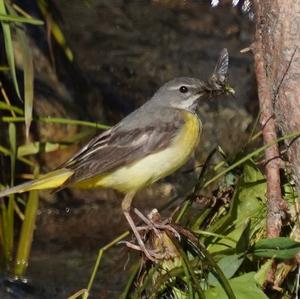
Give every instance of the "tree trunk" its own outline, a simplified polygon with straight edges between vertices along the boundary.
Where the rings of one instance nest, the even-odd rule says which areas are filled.
[[[283,135],[298,131],[300,131],[300,0],[253,0],[256,17],[256,34],[253,49],[255,57],[255,62],[261,112],[261,123],[263,127],[263,134],[265,143],[273,142],[276,138],[276,128],[280,130]],[[267,197],[268,199],[268,212],[267,229],[269,237],[274,237],[280,235],[282,211],[284,206],[281,196],[279,171],[280,163],[278,149],[276,145],[266,150],[266,172],[268,183]],[[297,189],[300,195],[300,139],[297,139],[290,145],[291,140],[285,140],[288,147],[288,155]]]

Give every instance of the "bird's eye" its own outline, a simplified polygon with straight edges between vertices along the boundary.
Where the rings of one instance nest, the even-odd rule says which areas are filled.
[[[183,93],[187,93],[188,92],[188,88],[185,86],[181,86],[179,89],[180,92]]]

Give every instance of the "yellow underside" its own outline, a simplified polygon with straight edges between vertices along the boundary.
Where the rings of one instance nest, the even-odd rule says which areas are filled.
[[[74,187],[83,188],[112,188],[123,192],[136,191],[160,179],[169,175],[185,164],[195,149],[200,139],[201,127],[201,123],[197,116],[189,112],[184,111],[185,123],[178,135],[173,141],[171,146],[166,149],[156,153],[149,155],[141,160],[120,168],[110,173],[103,174],[92,178],[91,179],[74,184]]]

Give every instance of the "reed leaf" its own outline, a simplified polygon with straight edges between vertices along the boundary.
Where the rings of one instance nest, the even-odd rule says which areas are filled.
[[[5,49],[7,60],[12,78],[14,86],[17,95],[21,100],[21,97],[17,79],[15,61],[13,44],[11,30],[11,25],[6,22],[2,21],[1,22],[2,27],[3,31],[3,34]],[[4,0],[0,0],[0,14],[4,16],[8,16],[5,5]]]
[[[36,19],[32,18],[24,17],[9,15],[1,13],[0,14],[0,21],[7,22],[24,23],[34,25],[44,25],[44,22],[41,20]]]

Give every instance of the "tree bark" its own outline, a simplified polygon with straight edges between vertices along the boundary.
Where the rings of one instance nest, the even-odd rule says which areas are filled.
[[[256,18],[256,29],[255,42],[253,48],[255,60],[261,115],[261,123],[263,127],[264,142],[268,143],[276,139],[276,127],[285,135],[300,130],[300,12],[300,0],[253,0]],[[275,237],[280,235],[282,212],[285,206],[282,200],[281,195],[279,170],[280,166],[278,147],[275,145],[266,151],[266,164],[268,211],[267,228],[267,233],[269,237]],[[297,189],[300,195],[300,140],[296,139],[288,148],[288,155]],[[288,146],[291,140],[287,140],[286,143]]]

